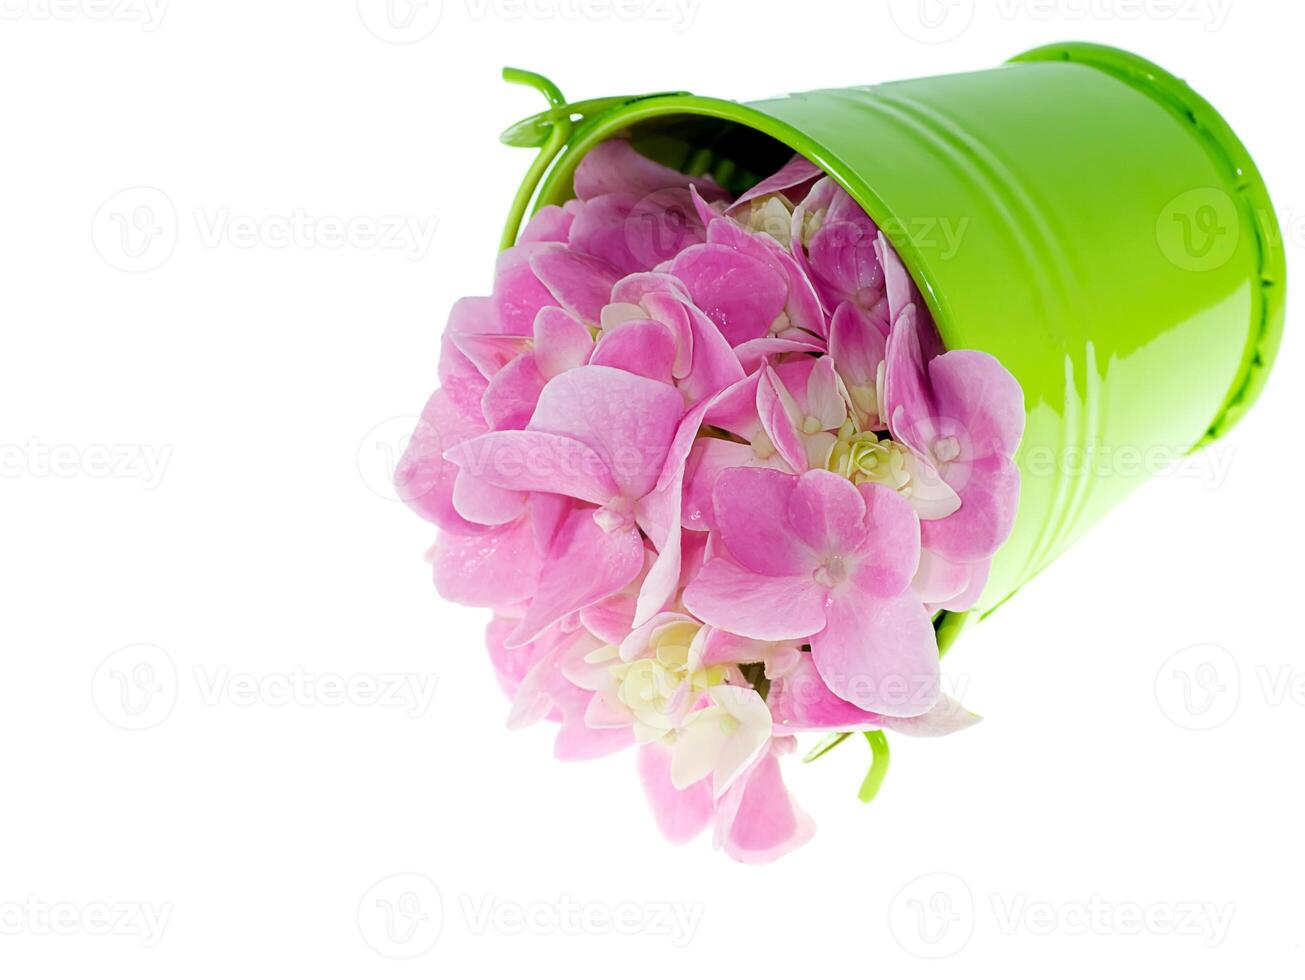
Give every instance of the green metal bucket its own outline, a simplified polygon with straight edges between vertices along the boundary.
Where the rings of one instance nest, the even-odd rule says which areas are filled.
[[[811,92],[745,104],[675,93],[566,103],[556,86],[537,75],[509,69],[504,77],[540,88],[551,108],[507,130],[505,143],[542,148],[512,208],[503,244],[512,244],[527,207],[562,203],[573,196],[572,175],[581,157],[600,141],[621,134],[648,156],[692,174],[709,173],[727,187],[742,189],[798,151],[837,180],[888,235],[921,289],[948,348],[982,349],[999,358],[1024,386],[1028,423],[1018,461],[1024,481],[1013,535],[996,556],[987,590],[973,612],[945,617],[938,630],[944,650],[968,618],[985,615],[1005,601],[1169,458],[1186,454],[1227,432],[1256,399],[1273,361],[1284,325],[1285,267],[1281,237],[1266,187],[1245,148],[1214,109],[1180,80],[1131,53],[1073,42],[1035,49],[996,69],[864,87]]]

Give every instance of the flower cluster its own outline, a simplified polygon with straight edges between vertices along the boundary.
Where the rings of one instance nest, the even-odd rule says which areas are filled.
[[[978,600],[992,555],[1011,530],[1020,482],[1012,459],[1024,427],[1019,384],[992,357],[972,350],[945,351],[920,294],[884,235],[842,188],[801,156],[733,201],[715,182],[666,169],[616,139],[591,150],[574,175],[575,200],[538,211],[515,245],[500,255],[492,296],[460,300],[444,333],[440,380],[399,466],[396,482],[406,501],[441,530],[431,554],[436,585],[446,599],[493,610],[487,637],[491,663],[512,702],[509,725],[557,722],[556,756],[584,760],[638,745],[638,770],[660,829],[679,842],[713,825],[717,845],[742,862],[770,861],[808,840],[814,827],[783,786],[778,760],[803,732],[877,732],[939,736],[976,720],[941,692],[933,616],[940,610],[963,610]]]

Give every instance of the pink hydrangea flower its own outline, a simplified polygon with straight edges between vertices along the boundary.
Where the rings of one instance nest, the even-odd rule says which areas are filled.
[[[611,140],[593,149],[578,166],[573,182],[579,203],[569,229],[570,245],[599,258],[626,274],[648,271],[692,245],[705,241],[705,229],[690,194],[691,186],[712,199],[720,199],[724,194],[711,178],[691,178],[657,164],[637,153],[627,141]]]
[[[937,648],[930,617],[909,587],[919,561],[919,521],[907,501],[875,483],[858,486],[825,470],[811,470],[799,478],[763,469],[733,469],[722,474],[715,485],[714,507],[725,555],[709,561],[685,593],[685,605],[703,621],[734,633],[764,641],[809,636],[814,663],[832,692],[863,709],[901,718],[921,714],[933,707],[940,693]]]
[[[608,597],[629,583],[642,569],[644,548],[637,524],[648,516],[643,501],[655,488],[681,419],[683,402],[674,387],[609,367],[587,365],[562,374],[546,385],[526,430],[487,433],[450,449],[445,456],[486,484],[518,494],[546,494],[573,501],[546,553],[553,574],[543,576],[529,610],[509,643],[527,642],[561,618]]]
[[[809,272],[827,310],[833,311],[844,302],[849,302],[866,312],[876,312],[884,300],[884,271],[875,247],[879,237],[879,229],[847,193],[830,178],[826,177],[818,181],[793,213],[791,245],[795,256]]]
[[[731,219],[713,213],[697,198],[699,214],[706,222],[707,242],[684,249],[668,265],[668,271],[686,284],[693,301],[712,318],[731,345],[737,346],[771,336],[797,340],[824,335],[824,318],[814,288],[794,258],[769,235],[751,233]]]
[[[977,351],[945,350],[919,290],[876,225],[834,181],[800,155],[735,199],[708,177],[681,175],[614,139],[591,150],[574,174],[575,200],[541,208],[496,265],[493,292],[455,303],[442,341],[437,392],[428,401],[394,477],[402,499],[440,530],[429,556],[436,586],[446,599],[493,610],[485,639],[493,672],[510,700],[509,726],[553,723],[557,758],[584,761],[638,746],[636,767],[657,824],[671,841],[685,841],[712,827],[715,844],[737,861],[772,861],[809,841],[815,826],[784,787],[780,761],[806,733],[890,732],[910,736],[944,736],[975,724],[976,717],[942,692],[932,614],[968,608],[980,599],[992,556],[1010,531],[1020,486],[1013,459],[1024,421],[1020,387],[994,359]]]
[[[688,842],[714,823],[715,844],[740,863],[759,864],[771,862],[808,842],[816,831],[813,820],[798,807],[784,785],[777,758],[795,750],[794,738],[773,738],[721,800],[714,797],[705,779],[680,790],[671,780],[671,751],[655,743],[639,748],[638,767],[646,795],[659,828],[674,843]]]

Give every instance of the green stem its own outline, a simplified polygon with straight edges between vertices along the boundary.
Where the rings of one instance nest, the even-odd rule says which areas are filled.
[[[852,733],[844,732],[828,735],[804,757],[803,762],[808,763],[815,761],[848,739]]]
[[[869,731],[865,733],[872,753],[872,760],[870,768],[861,786],[858,796],[862,802],[871,802],[877,795],[889,768],[890,754],[887,739],[882,731]]]

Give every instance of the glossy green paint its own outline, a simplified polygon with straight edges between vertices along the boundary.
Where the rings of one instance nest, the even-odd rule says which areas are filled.
[[[1135,55],[1095,45],[1065,44],[1033,50],[994,70],[794,95],[746,104],[679,94],[607,99],[570,106],[559,104],[508,131],[514,144],[544,147],[531,176],[541,176],[534,207],[570,199],[575,166],[588,150],[611,135],[628,135],[643,152],[690,173],[709,173],[737,190],[797,150],[845,186],[890,238],[925,295],[947,347],[987,350],[1009,367],[1024,388],[1029,423],[1019,457],[1024,486],[1015,530],[996,558],[988,589],[975,611],[939,624],[948,646],[965,623],[997,607],[1154,472],[1226,431],[1256,398],[1276,352],[1283,324],[1285,277],[1282,241],[1267,191],[1249,155],[1221,117],[1185,84]],[[503,241],[513,241],[522,212],[516,209]]]

